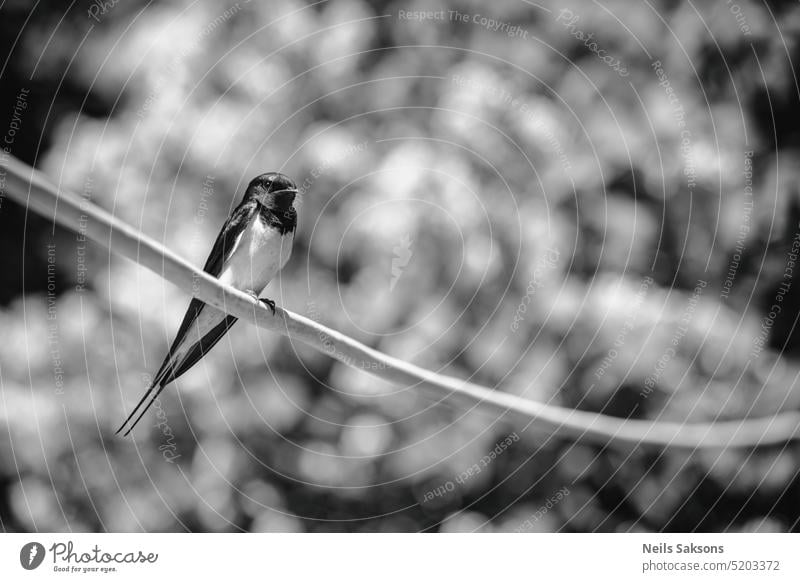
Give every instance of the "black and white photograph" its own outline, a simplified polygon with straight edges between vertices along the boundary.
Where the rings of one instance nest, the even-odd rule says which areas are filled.
[[[244,575],[361,580],[456,575],[458,580],[585,573],[620,579],[796,579],[800,506],[800,2],[784,0],[379,0],[1,0],[0,9],[0,574],[7,580],[65,575],[122,579],[220,571],[223,554]],[[416,543],[431,548],[431,569],[416,562]],[[366,559],[381,569],[366,578]],[[526,571],[513,563],[528,553]]]

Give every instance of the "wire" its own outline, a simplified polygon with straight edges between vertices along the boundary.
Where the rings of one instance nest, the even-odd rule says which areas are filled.
[[[98,207],[50,183],[44,175],[9,155],[0,161],[0,167],[5,170],[5,187],[0,190],[0,197],[6,193],[19,203],[67,228],[83,234],[97,243],[146,267],[187,292],[225,312],[269,330],[302,342],[342,362],[394,384],[418,387],[443,403],[484,409],[501,416],[518,428],[530,425],[553,436],[613,446],[650,446],[675,449],[754,447],[785,443],[800,437],[800,411],[785,411],[766,417],[703,423],[683,423],[625,419],[541,403],[448,376],[441,375],[379,352],[342,333],[295,313],[278,308],[274,317],[271,311],[248,295],[225,285],[180,257],[156,241]]]

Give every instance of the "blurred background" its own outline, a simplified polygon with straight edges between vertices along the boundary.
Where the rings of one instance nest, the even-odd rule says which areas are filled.
[[[282,305],[410,362],[541,402],[631,418],[691,422],[766,416],[798,408],[800,284],[794,280],[798,230],[800,6],[793,2],[503,2],[201,1],[37,2],[10,1],[0,6],[0,127],[5,151],[46,172],[51,178],[201,266],[223,222],[253,175],[278,170],[293,177],[303,192],[293,258],[265,294]],[[663,452],[573,444],[485,413],[439,405],[408,387],[389,385],[311,349],[240,322],[208,357],[168,389],[129,439],[112,436],[160,364],[189,302],[188,295],[151,272],[4,198],[0,210],[0,334],[0,527],[6,531],[797,531],[800,517],[799,445],[728,451]]]

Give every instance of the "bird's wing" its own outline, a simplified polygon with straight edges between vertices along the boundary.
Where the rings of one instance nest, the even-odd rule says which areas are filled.
[[[215,242],[204,267],[204,271],[215,277],[219,276],[226,261],[232,255],[240,241],[252,216],[257,210],[257,205],[253,203],[244,203],[235,209],[223,226]],[[205,302],[197,298],[193,298],[181,324],[169,352],[154,379],[154,383],[159,383],[166,377],[172,355],[179,348],[191,326],[206,306]]]
[[[183,358],[176,358],[175,354],[184,342],[191,327],[208,304],[197,298],[193,297],[168,353],[148,389],[117,432],[118,433],[128,426],[125,436],[130,432],[158,395],[163,387],[185,372],[216,344],[238,318],[222,314],[221,321],[191,347]],[[255,202],[244,202],[237,207],[225,222],[214,244],[204,267],[204,271],[215,277],[219,276],[226,261],[234,252],[242,237],[247,226],[258,208]],[[149,398],[149,402],[133,420],[138,411]]]
[[[239,205],[229,217],[223,226],[215,242],[204,266],[204,271],[218,278],[225,262],[235,250],[248,224],[258,210],[258,204],[254,201],[248,201]]]

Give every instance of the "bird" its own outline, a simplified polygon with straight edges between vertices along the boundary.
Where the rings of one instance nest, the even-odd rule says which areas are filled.
[[[246,292],[270,308],[274,316],[276,312],[274,300],[259,296],[274,277],[289,261],[297,223],[297,212],[293,205],[299,189],[290,178],[280,173],[271,172],[262,174],[251,180],[240,203],[231,213],[223,225],[204,266],[204,271],[217,278],[221,282]],[[238,318],[225,313],[193,297],[170,349],[148,388],[136,406],[115,434],[123,432],[125,437],[130,433],[165,387],[191,368],[222,338]]]

